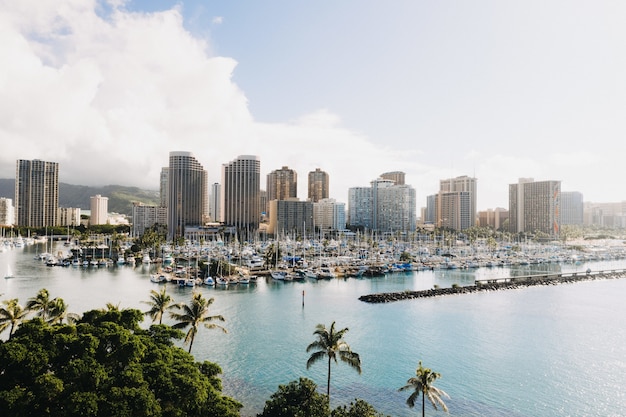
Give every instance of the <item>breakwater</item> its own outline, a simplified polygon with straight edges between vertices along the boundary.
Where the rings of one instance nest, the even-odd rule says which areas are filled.
[[[583,273],[557,274],[544,274],[502,278],[483,280],[476,280],[475,285],[463,286],[455,286],[447,288],[435,288],[426,290],[414,291],[406,290],[401,292],[383,293],[379,293],[360,296],[358,300],[369,303],[385,303],[404,300],[461,294],[467,294],[481,292],[507,290],[524,288],[533,286],[548,285],[556,285],[586,281],[612,279],[617,279],[626,277],[626,270],[607,270]]]

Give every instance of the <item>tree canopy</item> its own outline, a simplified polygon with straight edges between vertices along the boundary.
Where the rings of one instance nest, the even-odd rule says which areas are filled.
[[[203,416],[238,416],[241,404],[221,393],[221,381],[216,376],[222,372],[219,366],[210,362],[196,363],[191,355],[174,345],[173,340],[183,338],[183,332],[164,325],[155,325],[143,330],[138,326],[144,315],[139,310],[111,308],[107,310],[88,310],[75,325],[46,323],[40,317],[23,322],[10,339],[0,344],[0,415],[39,416],[140,416],[162,417]]]

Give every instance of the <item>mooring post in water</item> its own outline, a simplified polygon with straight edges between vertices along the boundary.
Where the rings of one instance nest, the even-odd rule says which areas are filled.
[[[302,305],[304,308],[304,302],[305,292],[303,289],[302,294]]]

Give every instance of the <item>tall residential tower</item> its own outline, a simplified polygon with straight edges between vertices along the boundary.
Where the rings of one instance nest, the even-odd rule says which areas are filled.
[[[222,199],[221,210],[222,222],[227,226],[232,226],[241,232],[256,232],[259,225],[262,209],[260,206],[260,161],[258,157],[253,155],[243,155],[238,157],[234,160],[222,166]]]
[[[15,213],[16,225],[30,227],[45,227],[57,225],[59,192],[59,170],[58,163],[38,160],[18,160],[16,166],[15,197]]]
[[[168,240],[174,240],[184,236],[186,226],[199,226],[203,224],[207,200],[207,173],[191,152],[170,152],[169,159],[167,197],[167,208]]]
[[[309,172],[308,177],[308,199],[313,202],[317,202],[323,199],[329,198],[329,177],[327,173],[318,168],[315,169],[317,170]]]

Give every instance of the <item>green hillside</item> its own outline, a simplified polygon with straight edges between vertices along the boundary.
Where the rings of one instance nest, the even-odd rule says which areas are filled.
[[[158,191],[154,190],[146,190],[135,187],[116,185],[110,185],[99,187],[76,185],[63,183],[59,183],[59,205],[62,207],[76,207],[85,210],[90,210],[90,197],[98,194],[109,198],[108,205],[108,211],[129,215],[132,215],[132,202],[141,202],[148,205],[158,205],[160,200]],[[15,181],[12,179],[0,179],[0,197],[14,198],[14,193]]]

